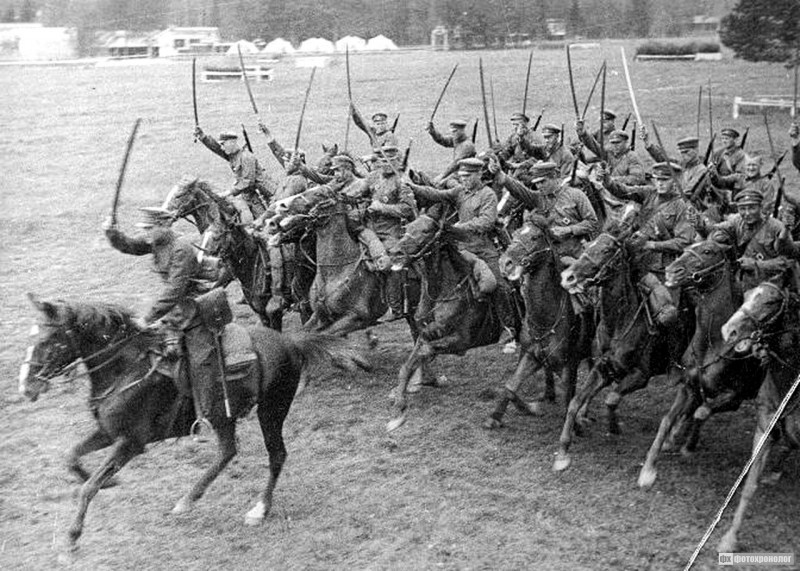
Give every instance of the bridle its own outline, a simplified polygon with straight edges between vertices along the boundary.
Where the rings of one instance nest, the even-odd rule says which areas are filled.
[[[589,253],[591,247],[587,247],[581,256],[586,258],[594,267],[598,268],[594,275],[586,279],[587,285],[595,285],[600,284],[607,280],[618,258],[620,258],[624,249],[624,245],[616,238],[610,234],[606,234],[616,247],[614,252],[608,259],[601,263],[594,260]]]

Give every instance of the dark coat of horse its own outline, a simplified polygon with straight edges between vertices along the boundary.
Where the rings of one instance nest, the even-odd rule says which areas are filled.
[[[387,425],[389,432],[404,424],[407,405],[406,391],[413,376],[421,375],[422,368],[428,364],[439,354],[463,355],[467,350],[497,342],[503,329],[491,300],[479,298],[471,263],[458,251],[457,237],[446,223],[446,214],[437,220],[428,215],[422,215],[407,225],[405,232],[390,255],[404,265],[412,264],[421,279],[420,302],[414,317],[420,332],[411,353],[398,372],[398,383],[393,393],[393,417]]]
[[[571,401],[575,393],[577,372],[580,362],[591,357],[594,324],[592,316],[576,314],[568,293],[560,286],[560,274],[563,267],[545,219],[530,222],[514,233],[512,241],[500,259],[501,272],[514,282],[523,278],[522,295],[524,299],[525,313],[520,338],[521,348],[519,360],[513,376],[506,385],[504,392],[490,417],[484,425],[488,428],[500,427],[508,402],[513,402],[524,412],[538,413],[538,403],[530,405],[521,401],[516,391],[524,380],[533,378],[537,371],[545,369],[546,377],[551,380],[553,372],[560,373],[566,404]]]
[[[731,248],[710,240],[690,245],[684,253],[667,267],[665,285],[680,289],[691,298],[695,313],[695,331],[682,358],[682,377],[672,406],[661,422],[658,433],[653,442],[639,476],[638,483],[640,487],[650,487],[657,477],[656,464],[660,450],[672,447],[679,433],[689,433],[683,448],[684,455],[693,452],[698,442],[700,428],[710,414],[738,409],[743,400],[755,397],[764,375],[757,359],[738,357],[732,354],[722,338],[721,327],[742,303],[741,288],[737,282]]]
[[[131,459],[144,451],[147,444],[169,438],[187,435],[195,418],[191,400],[181,395],[173,379],[163,374],[151,355],[161,350],[161,333],[139,329],[128,311],[116,305],[40,301],[30,296],[40,314],[33,345],[29,348],[20,373],[20,393],[34,401],[49,385],[49,380],[59,375],[78,359],[85,364],[91,384],[89,406],[98,424],[93,433],[73,448],[69,456],[69,469],[85,482],[80,491],[78,513],[69,530],[69,546],[74,548],[82,532],[88,505],[102,486]],[[209,419],[217,436],[218,451],[214,462],[175,507],[174,513],[187,512],[236,454],[235,428],[237,419],[245,414],[255,405],[269,459],[269,479],[256,504],[247,514],[245,522],[254,525],[262,521],[270,510],[273,493],[287,455],[281,429],[293,400],[301,372],[310,367],[330,361],[336,366],[351,369],[365,366],[364,361],[339,338],[312,334],[288,336],[260,326],[247,330],[258,359],[250,382],[230,381],[227,386],[233,417],[227,418],[224,412],[212,414]],[[106,459],[91,476],[80,466],[80,456],[108,447],[112,447]]]
[[[736,552],[737,536],[743,522],[747,508],[755,493],[769,454],[778,437],[782,437],[784,445],[774,464],[774,478],[780,475],[780,467],[788,451],[800,447],[800,391],[797,387],[797,377],[800,372],[800,297],[795,293],[786,291],[771,283],[765,282],[746,293],[744,303],[722,327],[722,334],[726,342],[741,356],[752,355],[759,359],[767,371],[757,396],[757,425],[753,435],[754,454],[760,441],[770,428],[770,424],[784,400],[786,405],[770,437],[766,438],[748,473],[731,526],[723,536],[718,546],[719,552]]]
[[[615,383],[605,400],[608,413],[609,431],[615,434],[619,433],[616,411],[622,396],[645,387],[652,376],[666,371],[670,361],[665,336],[660,334],[650,316],[646,297],[640,290],[634,257],[636,253],[626,242],[631,227],[623,225],[610,232],[604,232],[588,245],[582,254],[562,275],[562,287],[573,293],[584,293],[589,285],[601,285],[599,306],[600,316],[597,331],[597,343],[600,355],[589,374],[587,382],[579,389],[569,405],[554,466],[557,471],[566,469],[571,461],[568,451],[572,441],[573,431],[578,413],[601,389]]]

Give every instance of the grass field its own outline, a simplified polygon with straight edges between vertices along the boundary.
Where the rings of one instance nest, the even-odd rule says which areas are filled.
[[[647,493],[636,488],[636,475],[660,420],[672,399],[673,388],[655,385],[625,400],[620,409],[623,435],[608,436],[601,421],[574,444],[574,466],[562,475],[549,471],[561,423],[561,404],[549,407],[540,419],[509,414],[507,428],[489,433],[480,426],[516,360],[491,347],[437,360],[436,372],[450,378],[450,386],[414,395],[407,424],[391,436],[385,433],[389,389],[412,344],[404,327],[396,323],[376,330],[382,342],[373,373],[321,380],[295,402],[285,432],[289,456],[270,517],[260,528],[245,528],[242,517],[266,478],[267,459],[255,420],[240,423],[240,454],[190,515],[175,517],[168,512],[213,455],[212,447],[184,440],[155,446],[120,472],[121,486],[101,492],[91,506],[74,569],[426,569],[657,570],[683,567],[749,455],[754,419],[753,405],[710,421],[695,459],[664,456],[657,485]],[[128,169],[119,217],[124,228],[131,228],[140,206],[158,204],[183,173],[195,174],[224,186],[232,180],[227,165],[192,140],[191,65],[187,61],[92,66],[1,68],[0,84],[6,100],[0,109],[2,178],[0,193],[0,298],[2,302],[0,369],[4,389],[0,393],[0,569],[49,569],[56,565],[74,509],[74,487],[61,462],[68,447],[92,427],[83,380],[59,386],[32,405],[16,394],[16,377],[35,315],[24,294],[30,290],[43,297],[117,302],[143,312],[158,284],[147,260],[121,255],[108,245],[99,226],[107,215],[125,143],[135,118],[144,118]],[[436,118],[443,130],[448,119],[481,117],[478,57],[494,81],[498,126],[506,135],[510,113],[520,110],[528,51],[436,53],[423,51],[352,56],[353,96],[365,115],[380,109],[400,117],[398,132],[402,144],[413,138],[411,167],[435,173],[451,158],[448,150],[435,146],[423,130],[440,89],[455,62],[461,64]],[[666,145],[695,132],[698,85],[712,84],[714,126],[751,127],[747,150],[770,153],[762,116],[730,120],[733,96],[791,95],[792,78],[784,67],[727,60],[720,62],[630,63],[639,106],[646,120],[656,120]],[[785,479],[773,489],[760,490],[740,539],[743,552],[798,552],[800,497],[797,456],[790,460]],[[321,144],[344,140],[346,112],[345,65],[341,58],[317,72],[300,141],[313,162],[321,153]],[[252,84],[262,117],[285,146],[292,146],[309,71],[286,61],[277,64],[274,81]],[[198,84],[199,120],[209,134],[246,124],[261,160],[277,175],[278,169],[259,133],[242,83]],[[571,124],[573,116],[563,51],[536,51],[528,107],[532,115],[546,107],[544,122]],[[573,52],[580,105],[603,58],[609,65],[607,105],[623,115],[631,110],[616,42]],[[787,148],[788,114],[769,117],[777,151]],[[716,532],[695,568],[716,569]],[[350,148],[366,155],[367,137],[353,128]],[[237,306],[237,320],[255,321],[248,308]],[[291,313],[285,328],[298,330],[298,317]],[[707,137],[709,116],[704,106],[701,132]],[[595,123],[600,102],[597,96],[589,119]],[[486,145],[485,128],[480,125],[477,144]],[[86,464],[96,467],[100,456],[89,456]]]

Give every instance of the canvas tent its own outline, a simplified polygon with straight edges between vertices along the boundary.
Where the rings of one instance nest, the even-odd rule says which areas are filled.
[[[261,53],[276,54],[289,54],[294,53],[295,49],[290,42],[282,38],[277,38],[268,43],[263,49]]]
[[[393,50],[397,50],[398,47],[393,41],[382,35],[378,35],[370,39],[367,43],[365,49],[371,51]]]
[[[351,52],[364,50],[366,46],[366,41],[362,38],[355,36],[345,36],[337,41],[335,45],[337,52],[344,52],[348,50]]]
[[[231,55],[236,55],[238,52],[237,45],[241,50],[242,54],[258,54],[259,50],[255,44],[246,40],[240,40],[233,43],[227,50],[226,54]]]
[[[303,53],[332,53],[336,50],[333,42],[323,38],[309,38],[302,42],[297,51]]]

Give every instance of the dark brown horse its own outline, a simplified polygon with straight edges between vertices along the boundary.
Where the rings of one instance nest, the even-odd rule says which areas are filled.
[[[88,505],[102,486],[131,459],[144,451],[147,444],[169,438],[187,435],[194,420],[194,409],[190,399],[181,396],[174,381],[161,372],[157,357],[162,339],[158,332],[139,329],[128,311],[115,305],[40,301],[31,296],[40,318],[20,373],[20,393],[34,401],[48,386],[50,380],[63,372],[76,360],[82,360],[88,371],[91,387],[89,405],[97,423],[95,431],[73,448],[69,456],[69,469],[85,482],[80,492],[78,513],[69,530],[69,546],[74,548],[82,532]],[[256,504],[246,515],[246,523],[255,525],[264,519],[271,507],[273,493],[287,455],[282,434],[283,423],[293,401],[301,372],[310,366],[328,361],[339,367],[365,366],[363,360],[339,338],[310,334],[289,336],[258,326],[244,332],[241,326],[230,324],[248,336],[258,359],[248,381],[228,381],[228,393],[233,415],[211,414],[209,419],[217,436],[218,450],[215,461],[174,508],[175,513],[187,512],[236,454],[235,428],[237,419],[245,414],[256,404],[258,418],[270,461],[269,479]],[[105,461],[91,476],[80,466],[80,456],[108,447],[112,447]]]
[[[790,293],[769,282],[765,282],[746,293],[744,303],[722,327],[722,334],[726,342],[741,356],[752,355],[759,359],[767,371],[757,396],[757,424],[753,439],[755,459],[748,473],[731,526],[722,538],[718,547],[719,552],[735,552],[737,545],[737,535],[743,522],[747,508],[754,495],[771,449],[779,437],[783,437],[784,447],[775,465],[778,469],[789,448],[800,448],[800,392],[797,388],[797,376],[800,370],[800,299],[796,293]],[[771,423],[783,402],[786,402],[782,415],[778,418],[771,436],[765,439],[761,450],[757,453],[757,447],[763,436],[769,432]]]
[[[590,358],[594,329],[593,317],[576,313],[568,294],[560,285],[562,263],[553,243],[546,219],[531,221],[514,233],[512,241],[500,259],[500,271],[511,281],[518,281],[524,277],[522,288],[525,312],[520,338],[521,346],[520,357],[515,371],[485,426],[490,429],[502,426],[502,419],[509,402],[515,403],[523,412],[539,413],[539,403],[525,404],[517,393],[522,382],[533,377],[537,371],[544,370],[547,378],[552,379],[552,372],[560,373],[567,405],[574,396],[578,368],[581,361]]]
[[[764,375],[757,360],[734,355],[722,339],[721,327],[741,304],[742,298],[741,289],[736,280],[731,248],[712,241],[706,241],[690,245],[684,253],[667,267],[665,286],[681,289],[692,301],[695,312],[695,331],[681,360],[682,376],[673,405],[664,417],[637,480],[640,487],[650,487],[657,477],[656,464],[660,450],[671,448],[680,433],[687,433],[688,437],[681,451],[686,455],[695,451],[702,424],[710,414],[738,409],[743,400],[755,397]]]
[[[616,233],[604,232],[588,245],[582,254],[562,275],[562,287],[574,294],[585,293],[590,285],[600,285],[600,317],[597,332],[597,339],[600,355],[589,374],[588,380],[579,390],[569,405],[554,466],[555,471],[566,470],[571,461],[568,451],[571,444],[577,415],[601,388],[614,384],[605,399],[608,413],[609,432],[619,434],[616,410],[622,397],[627,394],[645,387],[653,375],[666,371],[671,358],[663,335],[659,332],[649,316],[646,296],[640,291],[634,257],[636,253],[625,243],[631,229],[623,224]]]
[[[393,417],[387,425],[389,431],[397,429],[405,422],[407,403],[406,393],[413,376],[421,378],[423,369],[439,354],[463,355],[469,349],[497,342],[503,329],[490,299],[480,299],[472,265],[458,249],[455,235],[451,234],[444,214],[439,221],[425,214],[407,225],[405,233],[391,253],[394,259],[404,266],[413,265],[421,279],[420,302],[414,317],[420,332],[411,353],[398,372],[398,383],[393,393]]]

